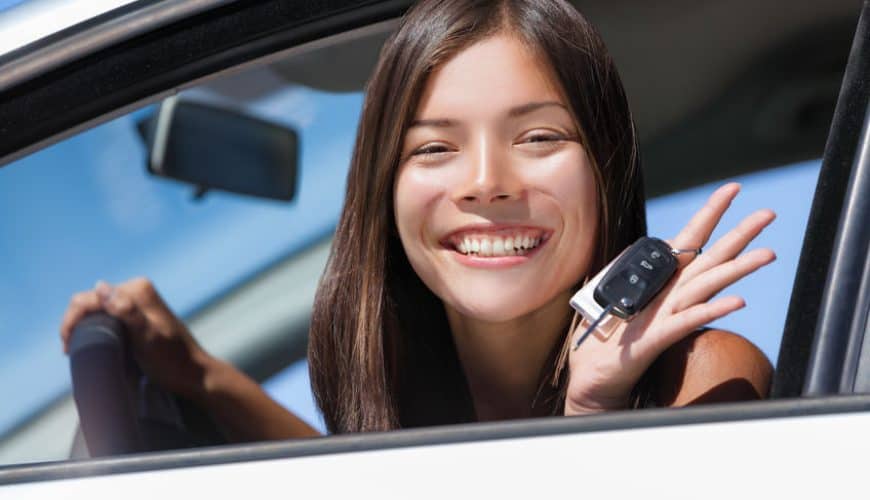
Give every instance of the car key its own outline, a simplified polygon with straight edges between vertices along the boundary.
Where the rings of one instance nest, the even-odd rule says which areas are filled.
[[[642,237],[622,253],[612,264],[594,289],[593,298],[604,309],[597,319],[592,323],[574,345],[575,350],[607,315],[611,314],[624,320],[628,321],[639,312],[652,300],[671,278],[677,270],[678,262],[671,247],[665,242],[657,238]]]
[[[669,245],[660,239],[648,237],[642,237],[624,252],[609,270],[594,291],[594,298],[603,307],[613,304],[611,313],[625,320],[629,320],[647,305],[671,278],[676,271],[678,263]]]

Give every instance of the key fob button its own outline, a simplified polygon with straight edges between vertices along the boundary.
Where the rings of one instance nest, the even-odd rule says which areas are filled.
[[[628,272],[632,273],[637,274],[640,278],[644,280],[648,283],[654,280],[655,275],[654,271],[648,269],[640,264],[640,262],[636,262],[628,265],[626,271],[623,275],[628,279]]]
[[[635,288],[639,290],[644,290],[647,286],[647,281],[638,273],[633,270],[629,269],[623,275],[628,284]]]

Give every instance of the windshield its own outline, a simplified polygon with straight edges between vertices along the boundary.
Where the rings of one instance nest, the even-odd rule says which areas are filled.
[[[116,283],[140,275],[149,277],[178,314],[184,317],[272,264],[303,249],[331,234],[342,202],[343,184],[361,101],[359,93],[327,94],[296,87],[288,87],[245,101],[245,112],[295,128],[301,137],[300,176],[296,199],[288,204],[214,191],[195,201],[192,186],[150,176],[145,170],[146,150],[135,128],[138,120],[154,111],[150,108],[122,117],[0,169],[0,225],[3,229],[0,251],[4,272],[0,288],[0,397],[17,403],[0,411],[0,435],[69,390],[68,366],[58,340],[58,324],[73,292],[91,288],[97,278]],[[202,91],[190,93],[201,99],[222,100],[219,96]]]

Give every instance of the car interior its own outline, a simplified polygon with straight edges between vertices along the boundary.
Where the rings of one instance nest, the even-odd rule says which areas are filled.
[[[656,2],[575,0],[577,6],[600,30],[623,78],[640,137],[647,198],[654,199],[726,179],[823,157],[841,90],[862,6],[851,0],[817,2],[735,1],[687,2],[676,0]],[[285,37],[278,32],[239,44],[251,48],[243,57],[228,50],[199,64],[181,62],[188,70],[169,69],[149,84],[120,86],[88,106],[80,105],[63,118],[46,119],[42,126],[23,126],[0,145],[0,165],[15,169],[15,161],[117,117],[134,112],[149,160],[150,175],[173,178],[196,196],[212,196],[206,191],[225,191],[263,198],[292,200],[304,186],[305,171],[290,160],[305,148],[306,134],[258,121],[257,104],[288,87],[301,87],[328,94],[361,93],[383,46],[403,8],[391,5],[348,22],[335,13],[336,24]],[[259,381],[266,380],[305,357],[309,313],[318,281],[329,251],[328,227],[305,245],[257,270],[195,308],[184,318],[207,350],[233,363]],[[48,401],[27,420],[0,434],[0,464],[38,462],[99,455],[77,430],[79,416],[70,392]],[[259,184],[241,185],[236,174],[185,170],[185,154],[161,145],[175,137],[195,137],[195,128],[207,138],[222,130],[259,130],[251,135],[275,134],[273,164],[264,164]],[[65,76],[47,65],[44,74],[30,75],[39,84],[31,96],[20,89],[28,80],[2,68],[16,68],[53,47],[51,39],[0,57],[0,97],[7,104],[0,117],[14,121],[25,113],[27,98],[40,99],[48,108],[60,98],[55,87],[86,76],[87,64]],[[782,339],[772,397],[800,397],[814,332],[790,312]],[[160,37],[193,36],[171,26],[141,42],[99,57],[130,57],[135,65],[160,51]],[[822,295],[818,274],[781,284],[782,295],[813,286],[813,291],[792,296],[790,311]],[[267,15],[230,4],[204,24],[203,33],[217,33],[221,18]],[[225,123],[213,117],[185,121],[182,110],[211,103],[217,110],[234,110]],[[85,37],[99,29],[99,22],[69,29],[61,35]],[[833,240],[836,226],[821,234],[805,236],[805,242]],[[216,443],[220,440],[150,447],[157,450]],[[838,216],[840,206],[823,214],[817,209],[815,218]],[[267,191],[278,184],[288,187],[280,194]],[[122,14],[136,16],[135,1]],[[120,19],[112,11],[100,19]],[[178,126],[167,125],[172,114]]]

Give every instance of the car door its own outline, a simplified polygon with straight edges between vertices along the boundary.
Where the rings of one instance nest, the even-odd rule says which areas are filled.
[[[180,491],[194,483],[227,497],[246,493],[252,484],[291,484],[300,491],[346,493],[378,491],[382,496],[441,495],[456,491],[519,494],[558,493],[568,477],[577,477],[593,492],[612,495],[615,482],[626,492],[642,492],[676,469],[684,472],[683,485],[692,493],[716,483],[717,491],[705,490],[705,496],[735,495],[745,483],[770,492],[830,492],[833,477],[842,479],[833,490],[846,492],[858,483],[857,454],[869,444],[862,431],[870,421],[870,396],[862,395],[870,381],[870,348],[865,349],[870,303],[870,261],[867,257],[870,208],[870,132],[866,75],[870,70],[870,3],[864,1],[827,142],[792,293],[775,376],[772,400],[672,410],[659,409],[589,417],[455,426],[364,436],[339,436],[309,441],[230,446],[89,461],[3,467],[0,471],[0,496],[23,497],[127,491],[131,497]],[[287,1],[235,2],[144,2],[0,57],[0,162],[8,163],[125,112],[152,103],[206,79],[233,72],[270,57],[323,46],[325,42],[398,18],[408,2],[359,2],[332,0],[315,3]],[[737,463],[742,476],[722,484],[721,472]],[[807,478],[808,483],[793,482],[794,477]]]

